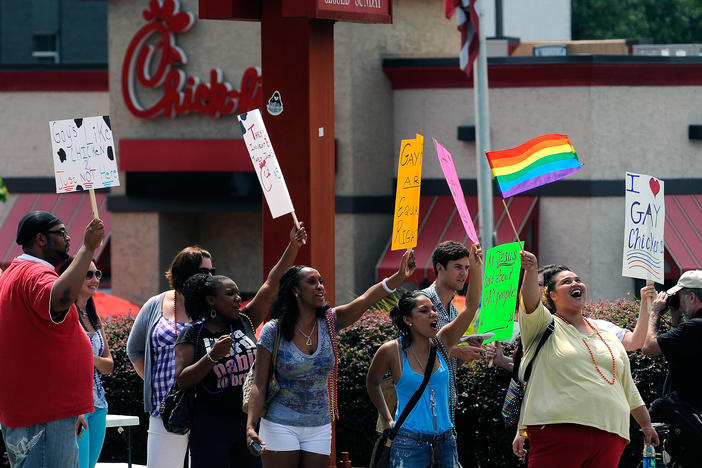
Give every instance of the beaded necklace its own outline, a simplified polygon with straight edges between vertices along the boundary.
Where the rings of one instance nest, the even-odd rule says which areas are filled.
[[[616,380],[616,363],[614,355],[610,347],[607,342],[603,339],[596,327],[593,326],[587,319],[583,317],[583,319],[588,326],[594,331],[600,339],[605,345],[609,352],[612,358],[612,380],[610,381],[604,374],[601,370],[596,361],[593,353],[585,338],[581,337],[582,340],[589,352],[592,360],[598,372],[607,383],[613,386]],[[559,313],[555,313],[555,315],[565,322],[572,326],[574,325]]]

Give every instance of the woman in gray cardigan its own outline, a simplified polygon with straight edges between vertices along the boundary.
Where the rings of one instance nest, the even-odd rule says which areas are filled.
[[[144,410],[150,414],[147,448],[147,468],[171,468],[183,466],[189,436],[170,433],[165,430],[159,414],[159,404],[175,381],[175,365],[174,348],[178,335],[191,322],[186,313],[182,291],[185,280],[197,273],[215,274],[210,253],[199,247],[187,247],[177,254],[166,273],[171,289],[149,299],[142,307],[135,321],[127,343],[127,353],[136,371],[144,380]],[[265,319],[268,314],[280,277],[285,270],[292,265],[299,249],[306,239],[306,233],[300,222],[300,229],[293,228],[288,246],[280,259],[270,272],[265,282],[243,312],[248,314],[255,328]]]

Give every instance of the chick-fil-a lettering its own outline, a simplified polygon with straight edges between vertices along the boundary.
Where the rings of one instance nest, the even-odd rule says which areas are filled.
[[[189,30],[195,24],[195,16],[189,12],[180,12],[178,3],[174,0],[164,0],[162,4],[151,2],[149,8],[143,11],[143,16],[147,23],[136,34],[126,50],[122,71],[122,91],[126,106],[131,113],[140,118],[152,118],[163,114],[167,117],[197,113],[207,115],[213,118],[237,112],[244,112],[260,106],[261,100],[260,90],[261,80],[260,69],[252,67],[244,71],[239,89],[233,89],[231,84],[223,80],[223,72],[215,67],[210,72],[209,83],[203,82],[197,77],[187,77],[184,71],[175,66],[188,63],[186,53],[175,44],[175,34]],[[163,96],[150,106],[143,105],[137,95],[137,81],[144,88],[163,88]],[[148,42],[156,39],[156,47]]]

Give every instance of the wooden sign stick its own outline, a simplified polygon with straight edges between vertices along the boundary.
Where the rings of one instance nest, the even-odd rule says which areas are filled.
[[[95,194],[94,189],[89,189],[89,196],[91,204],[93,216],[95,219],[99,219],[98,209]]]

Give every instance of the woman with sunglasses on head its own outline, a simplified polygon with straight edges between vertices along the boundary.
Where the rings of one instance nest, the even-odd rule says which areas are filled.
[[[149,299],[144,305],[136,318],[128,340],[127,353],[137,372],[144,380],[144,406],[150,417],[147,446],[147,468],[178,468],[183,466],[188,444],[188,436],[171,433],[165,430],[159,412],[159,405],[175,381],[175,345],[178,336],[191,321],[187,313],[182,291],[186,280],[197,273],[211,275],[215,273],[210,252],[196,246],[185,248],[176,255],[166,273],[171,289]],[[275,294],[276,279],[272,282],[267,280],[257,294],[258,300],[252,300],[247,309],[248,315],[254,323],[254,328],[268,315],[271,300]],[[291,230],[290,242],[278,263],[269,275],[279,274],[292,263],[306,236],[305,228]],[[277,269],[281,264],[286,266]]]
[[[259,337],[254,380],[249,399],[247,429],[247,442],[251,451],[262,455],[264,468],[324,468],[328,467],[331,448],[331,417],[339,417],[336,405],[336,332],[355,323],[365,311],[400,286],[415,269],[414,252],[410,249],[403,254],[398,272],[369,288],[366,292],[349,303],[332,308],[326,303],[322,276],[316,269],[300,265],[293,266],[283,274],[272,311],[273,320],[264,325]],[[280,391],[273,397],[265,417],[261,419],[278,328],[280,335],[275,372],[280,384]]]
[[[466,307],[449,323],[437,331],[438,314],[430,298],[422,291],[411,291],[404,294],[389,313],[393,324],[397,329],[401,338],[384,343],[377,351],[368,370],[366,385],[371,400],[388,427],[393,427],[414,393],[420,388],[429,360],[432,347],[438,347],[432,372],[427,384],[415,406],[410,411],[392,442],[390,454],[390,466],[400,466],[408,468],[454,468],[459,466],[456,442],[453,432],[454,426],[451,413],[452,401],[455,401],[450,376],[455,373],[451,360],[446,358],[450,349],[456,344],[470,324],[480,300],[482,289],[482,252],[479,245],[473,244],[468,258],[471,272]],[[391,414],[384,399],[380,385],[383,378],[389,371],[392,375],[398,398],[398,406],[395,415]]]
[[[544,297],[551,307],[553,314],[542,303],[539,291],[536,256],[526,251],[521,254],[525,274],[521,292],[525,311],[519,315],[520,330],[524,347],[524,364],[532,359],[541,337],[552,322],[553,332],[535,358],[531,376],[526,387],[520,415],[520,427],[526,427],[530,445],[529,467],[590,467],[615,468],[629,439],[629,414],[640,424],[646,443],[658,444],[658,436],[651,424],[650,417],[631,376],[628,356],[620,340],[611,333],[601,330],[582,314],[586,299],[587,287],[577,275],[566,267],[555,268],[545,286]],[[523,363],[520,367],[520,378],[525,368]]]
[[[101,320],[96,311],[93,297],[97,291],[102,274],[97,268],[95,262],[91,261],[87,274],[75,303],[77,307],[79,320],[92,344],[94,364],[93,387],[94,411],[85,415],[87,427],[78,438],[79,456],[79,468],[94,468],[97,462],[103,445],[105,436],[108,407],[102,382],[102,375],[110,374],[113,370],[114,362],[110,353],[108,341],[104,333]],[[74,259],[70,258],[59,269],[59,274],[63,273]]]

